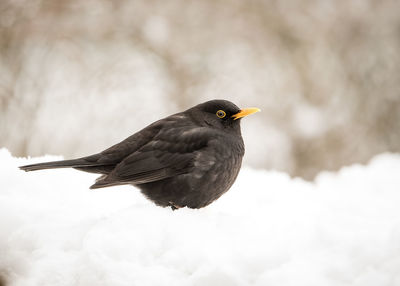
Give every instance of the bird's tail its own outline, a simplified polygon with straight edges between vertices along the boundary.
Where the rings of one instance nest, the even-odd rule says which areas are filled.
[[[66,160],[47,162],[22,166],[19,167],[20,169],[28,172],[29,171],[33,171],[47,169],[63,168],[76,167],[84,167],[91,166],[94,164],[82,159],[75,159],[71,160]]]

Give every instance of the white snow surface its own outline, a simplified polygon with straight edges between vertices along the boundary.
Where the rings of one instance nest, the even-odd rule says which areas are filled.
[[[18,169],[19,165],[63,158],[51,156],[30,159],[13,158],[6,149],[0,149],[0,275],[4,285],[234,285],[262,285],[277,286],[294,285],[315,286],[346,285],[373,286],[400,285],[400,154],[382,154],[375,157],[366,165],[355,165],[343,168],[337,172],[323,172],[312,182],[290,177],[285,173],[252,169],[244,167],[231,190],[210,206],[199,210],[183,209],[175,211],[158,207],[143,197],[138,190],[130,186],[108,188],[100,190],[88,190],[97,175],[67,169],[49,170],[26,173]]]

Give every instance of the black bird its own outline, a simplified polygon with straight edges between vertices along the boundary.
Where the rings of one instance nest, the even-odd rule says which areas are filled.
[[[169,206],[173,209],[185,207],[194,208],[203,208],[218,198],[229,189],[234,182],[239,172],[244,152],[244,143],[241,135],[240,120],[244,116],[257,112],[258,108],[239,109],[235,104],[225,100],[213,100],[195,106],[183,112],[172,115],[157,121],[119,143],[99,153],[78,159],[57,161],[21,166],[20,169],[27,171],[70,167],[83,171],[102,174],[90,188],[94,189],[119,185],[130,184],[138,187],[145,196],[156,204],[164,207]]]

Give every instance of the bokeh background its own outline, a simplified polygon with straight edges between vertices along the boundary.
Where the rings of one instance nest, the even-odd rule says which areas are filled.
[[[0,5],[0,146],[8,148],[14,156],[62,155],[67,158],[86,155],[99,151],[123,139],[153,121],[210,99],[221,98],[230,100],[242,107],[257,106],[263,111],[242,121],[242,129],[247,148],[245,163],[253,167],[281,170],[310,180],[321,170],[335,170],[344,165],[367,162],[375,153],[400,152],[400,1],[380,0],[335,1],[331,0],[263,0],[206,0],[202,1],[172,0],[165,1],[77,0],[1,0]]]

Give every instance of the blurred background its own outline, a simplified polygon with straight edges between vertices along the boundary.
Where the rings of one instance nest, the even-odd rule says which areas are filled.
[[[118,142],[151,122],[210,99],[220,98],[230,100],[242,107],[258,106],[263,111],[242,121],[242,131],[246,145],[245,164],[258,168],[275,169],[310,180],[321,170],[334,170],[353,163],[365,163],[378,152],[400,152],[400,0],[358,0],[352,1],[316,0],[205,0],[201,1],[175,0],[161,1],[83,0],[0,0],[0,146],[8,148],[14,156],[62,155],[67,158],[92,154]]]

